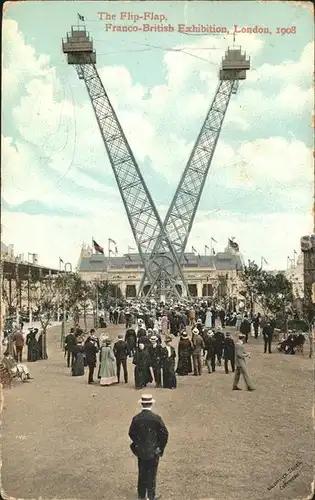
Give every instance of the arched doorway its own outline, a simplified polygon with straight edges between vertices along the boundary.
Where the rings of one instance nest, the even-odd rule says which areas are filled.
[[[189,294],[193,297],[197,297],[197,285],[195,284],[188,284],[188,286]]]
[[[132,298],[136,297],[136,286],[134,285],[127,285],[126,288],[126,298]]]
[[[205,297],[212,297],[213,295],[213,285],[209,283],[205,284],[204,283],[202,290],[202,296]]]

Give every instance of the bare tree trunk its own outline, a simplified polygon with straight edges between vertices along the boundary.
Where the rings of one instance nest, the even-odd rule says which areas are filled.
[[[84,306],[84,325],[86,331],[87,329],[87,319],[86,310],[86,306]]]
[[[311,331],[309,335],[309,358],[312,358],[313,350],[313,332]]]

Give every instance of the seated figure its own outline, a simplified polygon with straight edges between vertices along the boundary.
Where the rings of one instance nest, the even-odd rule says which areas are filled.
[[[26,380],[30,380],[32,378],[29,371],[27,366],[23,363],[20,363],[16,362],[13,356],[7,353],[5,353],[2,361],[3,363],[6,367],[13,377],[17,377],[24,381]]]

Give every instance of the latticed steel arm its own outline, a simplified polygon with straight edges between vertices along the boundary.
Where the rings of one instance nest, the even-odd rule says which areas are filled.
[[[214,98],[193,149],[164,222],[164,227],[168,233],[177,254],[182,258],[201,197],[215,150],[234,85],[234,81],[225,80],[220,82]]]
[[[80,78],[84,80],[104,142],[132,230],[139,252],[143,261],[147,277],[152,282],[151,270],[148,266],[148,260],[159,239],[159,247],[163,246],[171,256],[173,261],[178,267],[177,272],[181,274],[179,261],[169,240],[166,235],[163,225],[135,159],[99,75],[93,63],[77,65],[77,70]]]
[[[164,226],[180,261],[182,260],[183,255],[201,197],[211,163],[219,137],[224,118],[232,92],[235,85],[235,80],[222,80],[219,84],[212,103],[197,139],[165,219]],[[153,250],[150,260],[154,260],[160,251],[159,238]],[[154,283],[158,278],[157,273],[154,279]],[[145,276],[142,283],[143,286]]]

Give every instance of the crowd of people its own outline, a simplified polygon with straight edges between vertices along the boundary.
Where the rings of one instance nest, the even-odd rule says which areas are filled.
[[[134,369],[134,385],[136,389],[142,389],[153,383],[157,388],[177,389],[177,377],[192,375],[197,377],[202,376],[204,366],[209,374],[215,372],[217,367],[221,367],[224,359],[224,368],[226,375],[230,371],[236,374],[232,389],[237,389],[239,377],[242,374],[249,390],[253,389],[246,370],[245,361],[246,354],[242,345],[248,341],[248,335],[251,330],[251,323],[245,313],[238,328],[239,332],[237,344],[227,330],[224,334],[223,328],[232,321],[236,327],[237,314],[226,314],[224,310],[209,307],[208,303],[202,303],[197,307],[186,309],[181,305],[172,306],[168,309],[164,308],[130,307],[109,310],[108,317],[102,317],[102,324],[110,323],[117,325],[124,323],[126,329],[125,334],[119,333],[118,340],[114,343],[105,333],[98,338],[93,328],[86,339],[79,325],[71,329],[65,340],[65,355],[73,376],[84,376],[84,366],[88,367],[88,384],[96,383],[95,378],[96,369],[98,364],[97,376],[102,386],[109,386],[120,382],[122,371],[124,383],[128,383],[127,360],[131,359]],[[179,337],[177,351],[173,344],[173,339]]]

